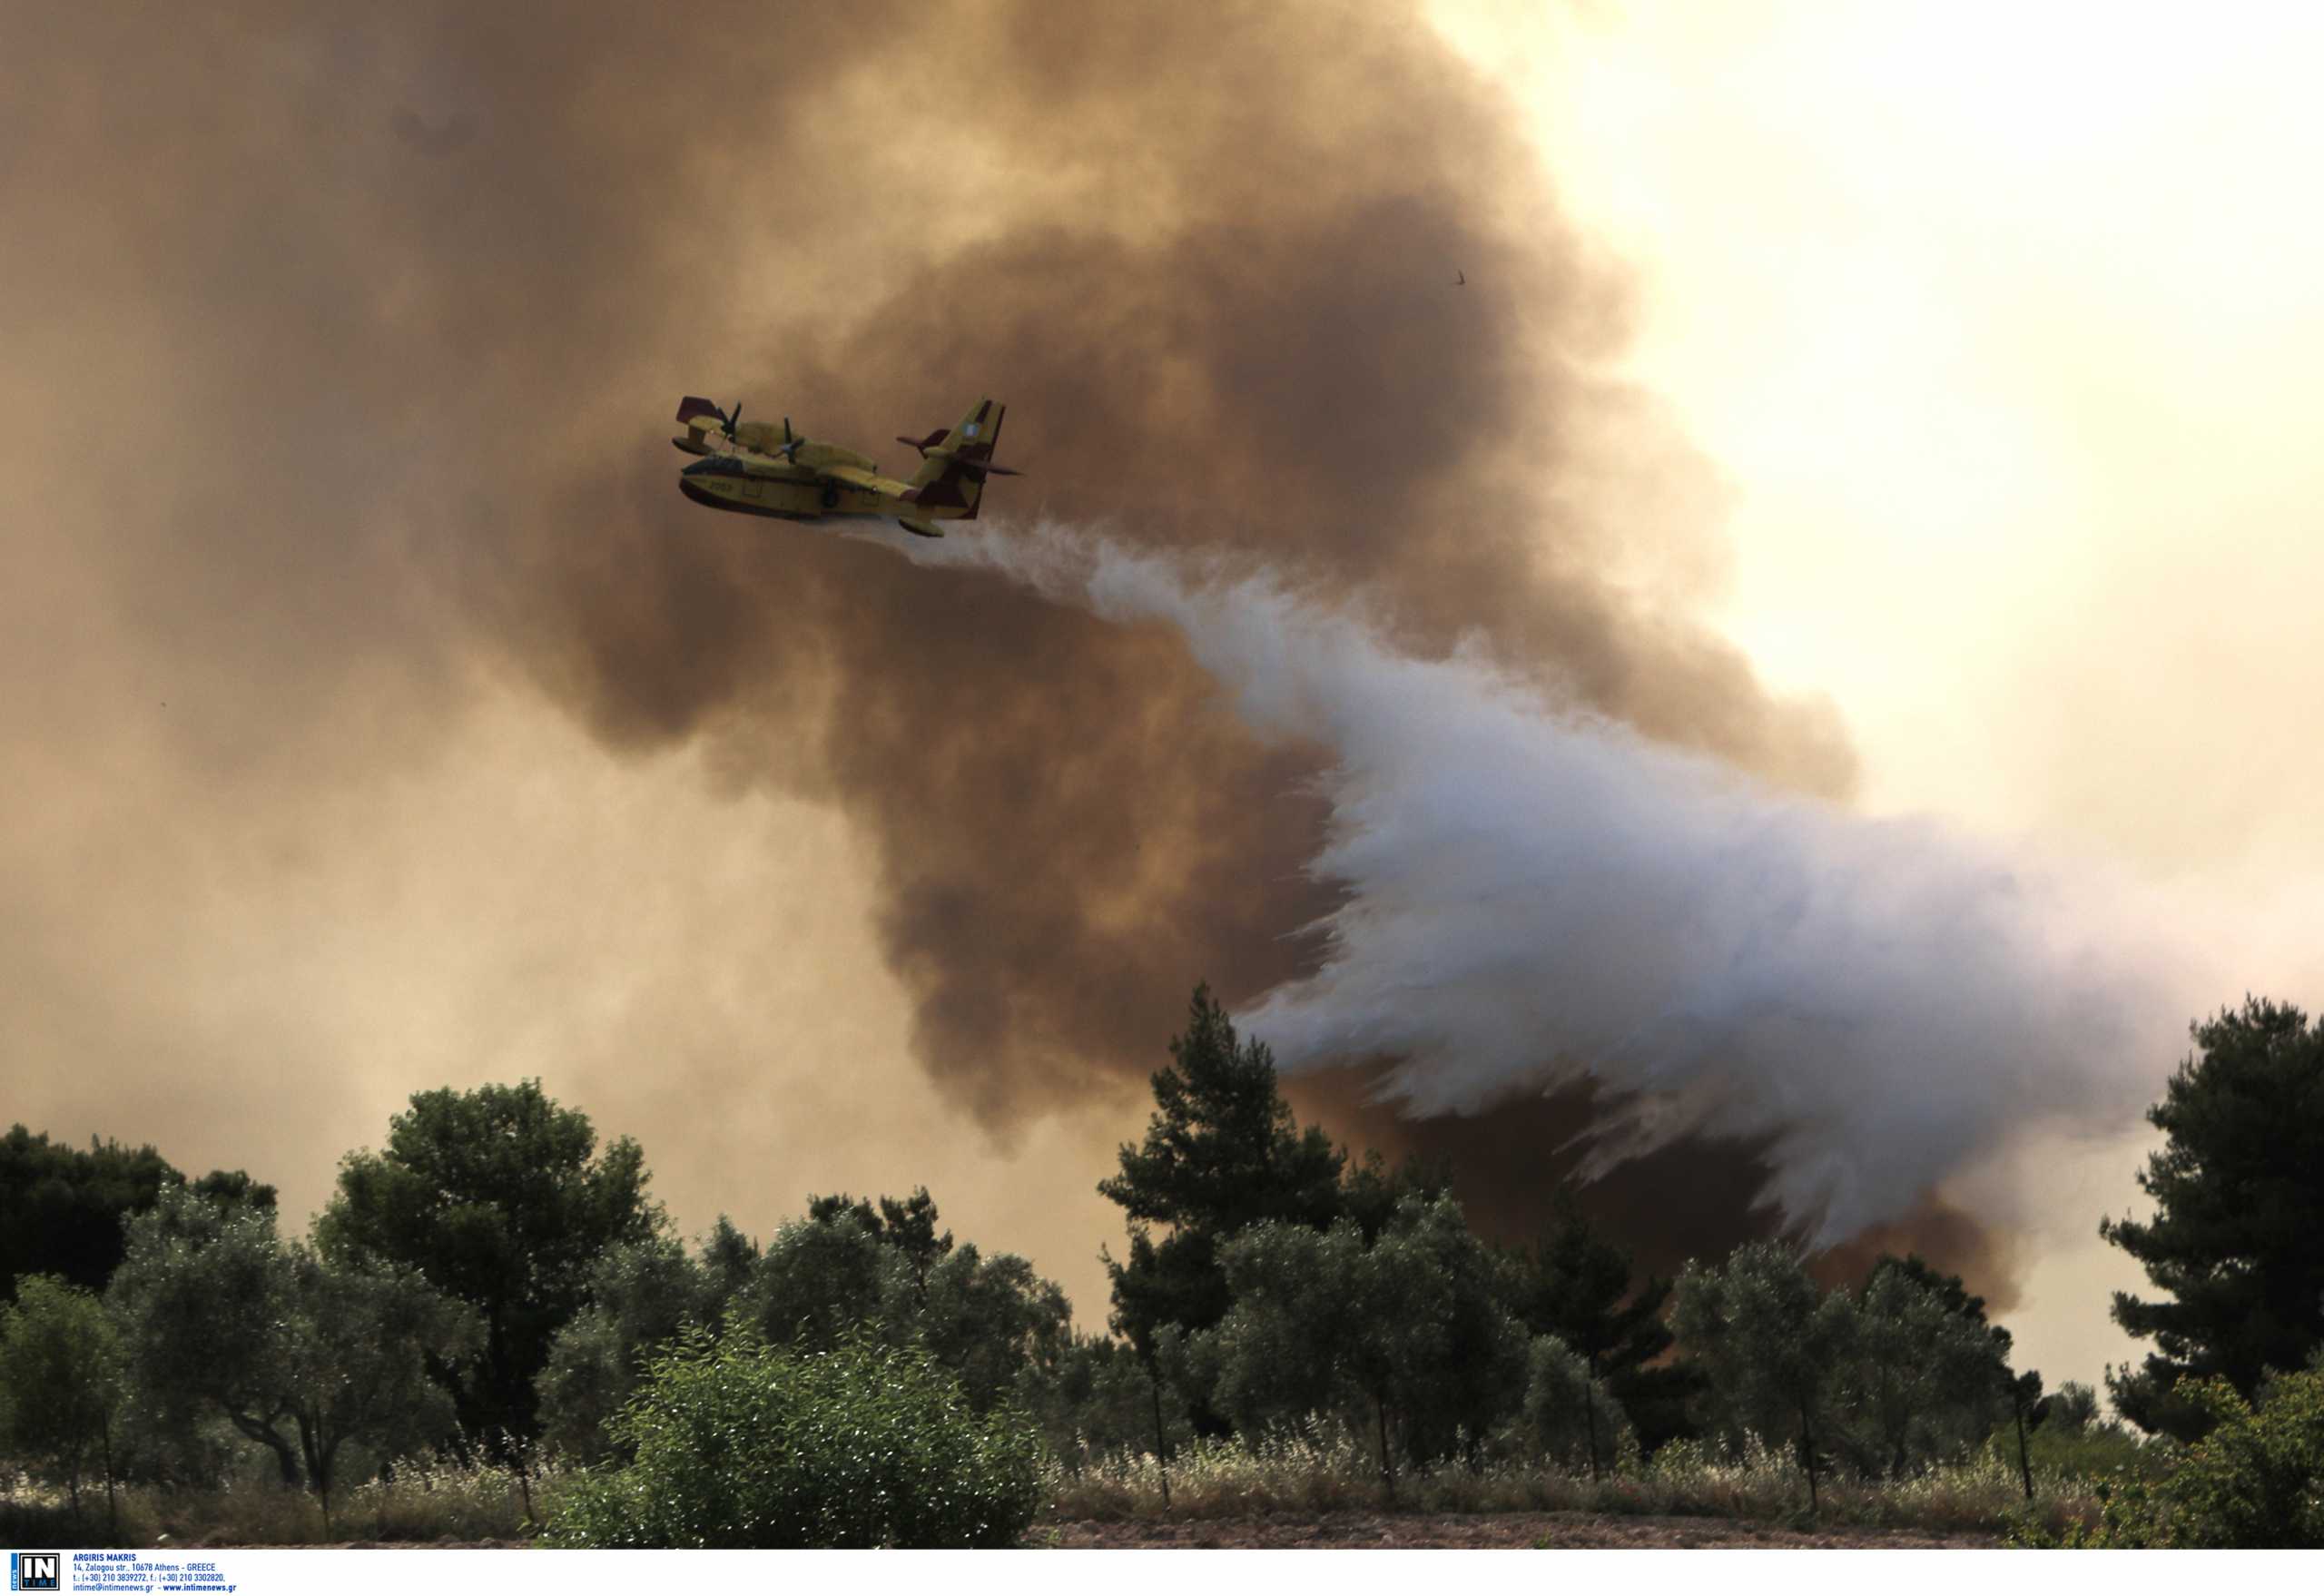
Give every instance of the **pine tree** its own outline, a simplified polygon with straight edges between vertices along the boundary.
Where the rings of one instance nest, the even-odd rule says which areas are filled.
[[[930,1271],[953,1250],[954,1239],[950,1230],[938,1232],[939,1210],[927,1187],[916,1187],[911,1197],[901,1201],[886,1195],[878,1197],[876,1209],[872,1200],[854,1198],[845,1194],[810,1197],[809,1217],[813,1223],[830,1225],[843,1216],[851,1217],[876,1240],[899,1251],[909,1262],[917,1296],[924,1304]]]
[[[1245,1044],[1205,984],[1193,994],[1187,1033],[1170,1043],[1173,1063],[1151,1077],[1157,1105],[1142,1146],[1120,1148],[1121,1173],[1098,1183],[1099,1192],[1124,1208],[1133,1235],[1130,1264],[1112,1265],[1118,1310],[1137,1318],[1156,1314],[1191,1331],[1217,1324],[1228,1306],[1225,1278],[1216,1260],[1216,1243],[1252,1225],[1270,1218],[1324,1229],[1338,1214],[1344,1157],[1316,1127],[1301,1128],[1278,1090],[1271,1051],[1256,1039]],[[1156,1225],[1170,1229],[1160,1244],[1138,1245]]]
[[[2243,1008],[2191,1028],[2198,1053],[2183,1061],[2147,1117],[2169,1139],[2149,1160],[2138,1184],[2157,1207],[2151,1221],[2106,1220],[2100,1234],[2135,1257],[2169,1301],[2115,1294],[2112,1316],[2126,1331],[2157,1345],[2141,1369],[2108,1372],[2117,1408],[2140,1426],[2192,1439],[2210,1428],[2210,1410],[2174,1397],[2174,1387],[2190,1377],[2223,1376],[2249,1400],[2270,1371],[2298,1371],[2324,1340],[2324,1025],[2311,1027],[2298,1008],[2248,997]]]
[[[1649,1450],[1687,1429],[1686,1401],[1699,1384],[1694,1371],[1684,1365],[1655,1364],[1673,1342],[1662,1318],[1671,1283],[1655,1276],[1633,1283],[1631,1254],[1594,1227],[1570,1190],[1560,1190],[1552,1227],[1535,1244],[1511,1259],[1512,1307],[1531,1335],[1554,1337],[1579,1357],[1592,1379],[1604,1380],[1639,1428],[1640,1442]]]
[[[214,1171],[192,1182],[149,1145],[133,1148],[92,1136],[85,1152],[17,1124],[0,1138],[0,1302],[13,1300],[18,1276],[50,1273],[85,1289],[102,1292],[123,1257],[124,1220],[153,1209],[162,1189],[182,1185],[224,1208],[241,1203],[270,1211],[277,1200],[273,1187],[254,1182],[244,1171]]]
[[[1174,1062],[1150,1078],[1157,1106],[1141,1148],[1120,1148],[1121,1174],[1099,1182],[1099,1192],[1124,1207],[1130,1221],[1225,1236],[1267,1218],[1325,1227],[1338,1213],[1338,1182],[1346,1159],[1318,1127],[1301,1128],[1279,1092],[1271,1052],[1262,1041],[1240,1042],[1232,1022],[1204,984],[1192,996],[1187,1033],[1169,1045]]]
[[[1218,1325],[1232,1303],[1216,1252],[1224,1240],[1261,1221],[1277,1220],[1322,1230],[1341,1210],[1340,1177],[1346,1159],[1317,1127],[1301,1128],[1279,1092],[1271,1053],[1262,1041],[1243,1042],[1205,983],[1193,992],[1187,1032],[1170,1042],[1173,1063],[1151,1077],[1157,1106],[1141,1147],[1120,1147],[1120,1174],[1099,1182],[1098,1192],[1123,1207],[1130,1226],[1128,1261],[1104,1256],[1112,1285],[1112,1327],[1126,1336],[1153,1372],[1157,1330],[1167,1325],[1189,1332]],[[1207,1414],[1196,1415],[1202,1428],[1217,1431],[1224,1422]],[[1157,1241],[1153,1227],[1168,1227]]]

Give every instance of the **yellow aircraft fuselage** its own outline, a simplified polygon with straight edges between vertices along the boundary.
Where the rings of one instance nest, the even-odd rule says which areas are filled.
[[[869,485],[834,480],[808,468],[740,448],[714,452],[681,471],[679,487],[686,498],[710,507],[804,521],[833,516],[901,517],[914,513],[902,498],[910,484],[866,472],[873,480]]]
[[[731,423],[707,401],[688,398],[678,413],[689,431],[671,440],[680,450],[703,457],[681,470],[678,485],[686,498],[707,507],[799,521],[840,517],[893,519],[921,537],[941,537],[933,521],[975,518],[985,478],[1016,473],[990,463],[1004,407],[981,399],[953,429],[898,440],[921,450],[922,463],[911,481],[881,475],[872,458],[838,446],[793,435],[786,420],[780,432],[764,423]]]

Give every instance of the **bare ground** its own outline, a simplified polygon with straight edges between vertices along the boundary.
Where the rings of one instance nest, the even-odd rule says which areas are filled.
[[[1375,1548],[1765,1548],[1989,1549],[2001,1545],[1998,1536],[1975,1532],[1950,1534],[1923,1530],[1887,1530],[1846,1525],[1807,1529],[1727,1518],[1612,1515],[1575,1512],[1471,1514],[1350,1512],[1318,1515],[1177,1521],[1067,1522],[1034,1525],[1027,1544],[1072,1549],[1170,1548],[1204,1549]]]

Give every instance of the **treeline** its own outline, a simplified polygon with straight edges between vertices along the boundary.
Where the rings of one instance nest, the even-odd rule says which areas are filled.
[[[1913,1257],[1882,1257],[1861,1281],[1827,1289],[1787,1246],[1762,1243],[1651,1279],[1571,1200],[1524,1246],[1493,1246],[1469,1228],[1443,1169],[1352,1158],[1284,1103],[1268,1053],[1197,989],[1144,1136],[1099,1189],[1125,1210],[1129,1245],[1112,1256],[1108,1334],[1077,1331],[1065,1296],[1022,1258],[955,1239],[931,1196],[819,1196],[761,1242],[724,1218],[688,1247],[650,1196],[644,1153],[527,1083],[416,1095],[379,1150],[350,1153],[310,1238],[281,1234],[271,1190],[239,1172],[188,1180],[150,1149],[64,1148],[19,1128],[1,1144],[0,1462],[56,1483],[74,1502],[121,1482],[210,1487],[250,1469],[318,1498],[428,1454],[510,1466],[521,1482],[547,1457],[609,1472],[637,1465],[641,1438],[711,1422],[721,1371],[747,1370],[758,1414],[775,1390],[824,1392],[840,1374],[770,1374],[815,1353],[915,1392],[925,1414],[958,1411],[960,1456],[1018,1457],[1006,1433],[1031,1434],[1068,1471],[1147,1453],[1163,1464],[1194,1441],[1253,1443],[1326,1427],[1362,1439],[1388,1493],[1410,1472],[1528,1461],[1589,1475],[1626,1470],[1674,1441],[1730,1455],[1777,1447],[1797,1459],[1812,1499],[1828,1478],[1904,1479],[1995,1443],[2010,1449],[2030,1497],[2043,1437],[2105,1433],[2094,1391],[2071,1384],[2049,1397],[1964,1283]],[[2117,1318],[2160,1346],[2140,1370],[2109,1371],[2119,1406],[2149,1429],[2193,1440],[2309,1358],[2324,1337],[2324,1037],[2295,1011],[2256,1001],[2206,1026],[2153,1117],[2171,1139],[2143,1178],[2156,1217],[2106,1228],[2177,1291],[2173,1303],[2116,1302]]]
[[[775,1346],[819,1352],[863,1336],[928,1349],[975,1412],[1043,1401],[1044,1387],[1088,1364],[1064,1295],[1020,1257],[956,1242],[924,1189],[902,1200],[821,1197],[761,1246],[724,1218],[690,1252],[649,1195],[642,1150],[626,1138],[601,1148],[586,1114],[557,1105],[533,1082],[417,1095],[379,1151],[350,1154],[310,1239],[281,1235],[271,1189],[229,1176],[186,1182],[152,1152],[101,1145],[81,1155],[20,1131],[5,1144],[0,1183],[12,1235],[16,1213],[112,1213],[111,1227],[81,1224],[0,1281],[0,1462],[63,1485],[79,1513],[84,1489],[129,1481],[203,1488],[241,1477],[253,1455],[281,1485],[309,1487],[329,1512],[334,1490],[419,1453],[529,1469],[544,1454],[585,1463],[607,1456],[606,1423],[634,1391],[645,1356],[694,1328],[723,1325]]]
[[[1243,1041],[1206,991],[1198,990],[1171,1066],[1153,1077],[1157,1108],[1141,1146],[1122,1148],[1120,1173],[1099,1188],[1125,1208],[1131,1230],[1127,1258],[1109,1258],[1115,1329],[1152,1387],[1154,1422],[1140,1439],[1167,1458],[1174,1431],[1251,1437],[1322,1419],[1369,1436],[1384,1485],[1400,1471],[1517,1453],[1600,1473],[1682,1435],[1740,1451],[1751,1437],[1798,1447],[1813,1486],[1819,1468],[1844,1467],[1868,1477],[1900,1477],[1965,1453],[2003,1424],[2043,1423],[2040,1377],[2011,1368],[2009,1333],[1987,1322],[1983,1301],[1917,1258],[1882,1257],[1859,1289],[1822,1290],[1790,1247],[1762,1243],[1669,1280],[1636,1278],[1628,1254],[1567,1202],[1546,1235],[1524,1247],[1494,1247],[1471,1230],[1451,1192],[1451,1170],[1352,1160],[1317,1128],[1295,1123],[1263,1042]],[[1097,1437],[1103,1445],[1132,1439],[1118,1429]]]

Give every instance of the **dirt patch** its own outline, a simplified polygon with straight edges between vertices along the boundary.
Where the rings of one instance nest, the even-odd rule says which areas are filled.
[[[1780,1524],[1711,1517],[1608,1515],[1578,1512],[1473,1514],[1353,1512],[1180,1521],[1069,1522],[1033,1526],[1026,1543],[1071,1549],[1185,1548],[1188,1549],[1358,1548],[1764,1548],[1991,1549],[2001,1544],[1998,1535],[1879,1529],[1844,1525],[1799,1530]]]

